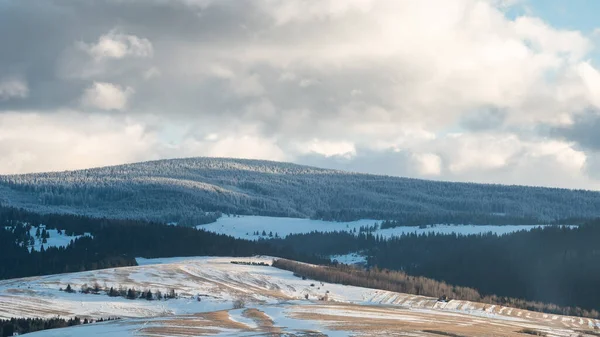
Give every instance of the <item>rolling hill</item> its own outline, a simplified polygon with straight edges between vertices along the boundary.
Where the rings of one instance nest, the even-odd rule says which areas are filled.
[[[124,319],[106,323],[98,323],[63,329],[40,331],[31,336],[308,336],[375,336],[383,334],[398,336],[464,336],[525,336],[529,333],[544,336],[596,336],[600,321],[593,319],[549,314],[461,300],[439,301],[435,298],[317,281],[298,277],[291,272],[268,266],[273,260],[268,257],[236,258],[219,257],[201,257],[201,258],[139,259],[140,266],[0,281],[0,319],[14,317],[77,317],[92,319],[119,317]],[[159,291],[166,294],[172,289],[176,292],[175,298],[168,299],[124,298],[120,296],[107,296],[110,288],[149,291],[155,296]],[[98,294],[82,293],[78,289],[96,286],[101,289]],[[231,261],[262,263],[265,265],[232,264]],[[61,290],[70,285],[75,290],[71,294]]]
[[[131,218],[186,224],[195,224],[213,222],[221,213],[293,217],[343,221],[362,219],[400,220],[408,224],[432,223],[529,224],[576,218],[594,218],[600,216],[600,192],[534,187],[444,182],[354,173],[271,161],[213,158],[189,158],[154,161],[73,171],[0,176],[0,203],[43,213],[72,213],[98,217]]]

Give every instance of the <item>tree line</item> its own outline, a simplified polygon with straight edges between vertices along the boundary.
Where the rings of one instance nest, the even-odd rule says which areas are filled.
[[[552,303],[558,307],[579,307],[587,311],[600,310],[600,250],[600,220],[576,227],[549,227],[500,236],[491,234],[465,236],[430,234],[408,234],[388,239],[367,230],[360,233],[343,232],[295,234],[280,239],[249,241],[180,226],[171,226],[139,220],[124,220],[102,219],[71,215],[41,215],[14,208],[0,207],[0,279],[136,265],[135,257],[216,256],[240,256],[269,255],[318,264],[328,264],[330,255],[362,251],[367,257],[368,266],[402,271],[410,275],[421,276],[477,290],[482,296],[494,296],[535,302]],[[79,237],[66,247],[46,247],[39,251],[29,251],[25,245],[27,225],[40,224],[74,234],[92,233],[91,237]]]
[[[82,319],[78,317],[67,319],[57,317],[57,318],[46,319],[34,318],[12,318],[8,320],[0,320],[0,336],[7,337],[19,334],[19,335],[44,330],[74,326],[84,324],[88,324],[96,322],[103,322],[121,319],[112,317],[106,318],[101,318],[95,321],[87,318]]]
[[[141,290],[136,290],[136,288],[127,288],[120,286],[118,288],[110,287],[102,287],[97,283],[91,286],[87,284],[81,285],[80,293],[87,294],[99,295],[102,293],[110,297],[121,297],[132,300],[137,299],[144,299],[149,301],[156,300],[165,300],[178,298],[178,294],[174,288],[172,288],[167,291],[162,292],[159,290],[152,291],[151,289]],[[63,291],[69,293],[74,293],[76,292],[69,283],[65,289],[60,288],[59,291]]]
[[[600,313],[595,310],[586,310],[576,307],[562,307],[552,304],[530,301],[514,298],[492,295],[486,296],[479,293],[476,289],[452,285],[421,276],[412,276],[400,271],[392,271],[376,267],[364,269],[342,264],[334,264],[327,266],[314,266],[285,259],[275,259],[272,266],[281,269],[291,271],[298,276],[324,282],[370,288],[417,295],[437,298],[462,300],[507,306],[522,309],[555,314],[579,316],[594,318],[600,318]]]
[[[134,257],[153,258],[187,256],[244,256],[265,255],[280,256],[315,263],[326,263],[329,259],[307,252],[299,252],[283,245],[275,245],[267,241],[255,242],[187,227],[166,225],[138,220],[124,220],[102,219],[69,215],[40,215],[19,209],[0,207],[0,279],[42,275],[138,265]],[[29,251],[26,244],[29,225],[42,223],[47,220],[46,228],[60,229],[67,233],[82,234],[86,231],[92,235],[75,238],[67,247],[43,247],[38,251]],[[79,225],[81,229],[75,229],[75,225]]]
[[[281,240],[273,240],[274,244],[285,246],[300,252],[308,251],[325,256],[360,252],[367,257],[367,266],[402,271],[410,275],[421,276],[476,289],[483,295],[513,298],[525,301],[551,303],[561,307],[579,307],[583,310],[600,310],[600,255],[600,219],[577,227],[551,226],[499,236],[492,233],[478,235],[410,234],[387,238],[371,233],[356,234],[343,232],[293,234]]]
[[[483,294],[512,297],[530,301],[545,302],[567,307],[580,307],[587,310],[600,310],[600,240],[600,221],[574,228],[564,227],[553,227],[541,228],[500,236],[491,234],[463,236],[455,235],[418,235],[410,234],[378,242],[376,246],[368,248],[368,265],[395,270],[401,270],[409,274],[423,276],[450,283],[477,289]]]

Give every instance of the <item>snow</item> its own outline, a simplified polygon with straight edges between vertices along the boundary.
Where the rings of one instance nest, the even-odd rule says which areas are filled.
[[[256,322],[253,320],[243,316],[242,314],[245,309],[237,309],[233,310],[229,310],[229,319],[235,322],[241,323],[251,328],[256,328],[257,326]]]
[[[359,253],[348,253],[350,254],[340,255],[331,255],[330,257],[331,261],[336,260],[340,263],[352,265],[362,265],[366,264],[366,257],[362,255]]]
[[[54,229],[45,229],[49,236],[46,243],[43,243],[43,239],[35,236],[38,226],[32,226],[30,231],[30,235],[35,238],[35,244],[28,247],[32,250],[39,251],[43,245],[45,249],[46,248],[55,247],[67,247],[72,240],[85,236],[93,237],[90,233],[86,233],[83,235],[77,235],[69,236],[64,234],[64,232],[61,234],[58,233],[58,230]],[[39,225],[40,231],[46,227],[44,225]]]
[[[327,336],[334,337],[344,337],[348,336],[347,331],[336,331],[328,329],[317,321],[312,321],[297,319],[290,317],[291,308],[281,307],[264,307],[260,309],[272,319],[276,326],[284,327],[292,330],[301,331],[318,331]]]
[[[230,257],[192,257],[149,259],[138,259],[140,266],[119,268],[0,281],[0,319],[14,317],[81,317],[93,318],[122,317],[124,320],[57,330],[39,332],[32,336],[121,336],[144,335],[165,336],[177,333],[151,334],[148,329],[213,329],[211,334],[225,336],[260,335],[265,327],[257,320],[243,315],[245,309],[234,309],[233,302],[243,298],[247,308],[254,308],[271,318],[275,327],[287,333],[303,331],[317,331],[330,336],[346,336],[350,334],[345,326],[359,322],[366,324],[375,320],[390,320],[418,326],[433,320],[459,321],[466,324],[490,324],[494,326],[509,326],[512,332],[518,330],[514,326],[531,326],[582,329],[599,324],[597,320],[580,320],[520,310],[508,310],[504,307],[456,300],[442,303],[433,298],[323,282],[296,277],[291,272],[267,266],[232,264],[231,261],[271,263],[274,257],[258,256],[250,258]],[[92,285],[97,282],[101,287],[119,287],[166,292],[172,288],[180,295],[177,299],[147,301],[143,299],[131,300],[99,294],[66,293],[58,290],[70,284],[75,291],[85,284]],[[209,321],[197,314],[227,311],[224,320]],[[329,302],[317,301],[327,292]]]
[[[69,337],[92,336],[130,337],[135,335],[135,332],[138,327],[130,322],[127,323],[123,322],[107,322],[105,323],[97,323],[77,326],[69,328],[46,330],[27,334],[27,336],[38,337],[42,336],[45,337]]]
[[[42,246],[46,249],[52,247],[67,247],[72,240],[86,236],[93,237],[91,233],[84,233],[84,235],[66,235],[63,230],[59,235],[59,231],[55,229],[47,229],[45,225],[41,224],[38,226],[32,225],[29,234],[35,241],[33,245],[27,243],[27,247],[32,251],[40,251]],[[41,234],[45,229],[49,236],[46,240],[46,243],[44,243]],[[15,228],[11,226],[5,226],[4,228],[11,231]],[[40,232],[40,237],[35,235],[39,227]]]
[[[358,233],[361,226],[366,227],[381,223],[381,221],[367,219],[348,222],[337,222],[299,218],[294,218],[259,216],[246,216],[237,215],[233,216],[223,216],[213,223],[197,226],[197,228],[216,233],[229,235],[238,238],[253,240],[261,238],[268,239],[271,232],[283,238],[290,234],[309,233],[314,231],[323,232],[345,231]],[[421,228],[413,226],[399,227],[384,229],[378,229],[372,233],[388,238],[410,233],[423,234],[430,233],[467,235],[474,234],[494,233],[498,235],[503,235],[525,230],[530,230],[541,226],[527,225],[444,225],[440,224]],[[264,230],[267,235],[252,235],[257,231],[261,234]]]

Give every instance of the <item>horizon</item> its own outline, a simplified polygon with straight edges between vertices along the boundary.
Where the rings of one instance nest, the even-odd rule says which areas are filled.
[[[66,171],[174,158],[210,157],[269,160],[343,171],[428,180],[591,190],[600,190],[600,49],[600,28],[592,14],[599,4],[581,0],[565,3],[558,0],[430,0],[415,2],[379,0],[326,1],[254,0],[246,2],[202,0],[64,2],[53,0],[44,2],[0,1],[0,42],[7,47],[0,56],[0,157],[0,175]]]

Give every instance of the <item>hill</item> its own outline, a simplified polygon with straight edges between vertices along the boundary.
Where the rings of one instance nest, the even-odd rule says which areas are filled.
[[[267,257],[242,258],[204,257],[205,258],[138,259],[140,266],[0,281],[0,319],[14,317],[54,317],[92,319],[119,317],[123,320],[104,323],[97,323],[59,330],[49,330],[36,333],[31,336],[191,336],[217,335],[224,336],[252,335],[257,336],[290,335],[299,336],[397,335],[418,336],[524,336],[526,332],[543,336],[594,336],[600,322],[593,319],[547,314],[500,306],[459,300],[439,301],[435,298],[317,281],[296,276],[291,272],[268,266],[273,260]],[[116,293],[133,289],[136,296],[122,297]],[[99,291],[83,293],[79,290],[98,287]],[[166,299],[157,297],[159,292],[173,295]],[[73,292],[64,291],[69,285]],[[116,294],[111,297],[110,287]]]
[[[102,217],[144,219],[157,221],[195,224],[213,222],[221,213],[296,217],[335,220],[377,219],[400,220],[402,224],[454,223],[495,224],[528,224],[576,218],[592,218],[600,216],[600,192],[551,188],[443,182],[345,172],[271,161],[211,158],[189,158],[155,161],[74,171],[0,176],[0,203],[45,213],[68,213]]]

